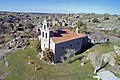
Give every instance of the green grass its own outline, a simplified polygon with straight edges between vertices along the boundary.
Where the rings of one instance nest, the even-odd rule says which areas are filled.
[[[44,62],[39,60],[38,53],[36,49],[37,41],[31,41],[31,44],[24,50],[19,50],[15,52],[10,53],[7,55],[7,59],[10,65],[8,65],[10,66],[4,69],[4,72],[6,72],[10,71],[10,73],[9,77],[6,78],[6,80],[97,80],[93,78],[93,73],[94,69],[91,64],[90,62],[89,62],[83,66],[80,65],[81,61],[79,60],[77,60],[70,64],[67,63],[67,60],[64,64],[50,65]],[[115,44],[117,43],[115,43],[111,43],[105,46],[101,45],[98,45],[100,44],[94,46],[90,49],[88,49],[92,52],[95,52],[96,54],[100,54],[100,55],[107,52],[115,50],[113,49],[113,45]],[[88,53],[87,51],[83,53],[76,56],[70,59],[73,60],[79,57]],[[31,58],[31,61],[35,63],[32,63],[34,64],[28,65],[28,60],[29,62],[28,56],[32,57]],[[42,67],[43,68],[37,71],[34,70],[35,67],[40,68]]]
[[[112,46],[120,44],[120,40],[111,40],[111,41],[107,43],[102,45],[103,44],[97,44],[88,50],[90,50],[90,52],[93,52],[99,55],[110,52],[113,52],[114,51],[114,47]]]
[[[93,75],[93,71],[94,69],[90,63],[87,63],[83,68],[80,64],[80,61],[76,61],[70,64],[67,63],[54,65],[50,65],[46,63],[39,60],[38,55],[38,54],[35,47],[37,42],[33,41],[30,42],[32,42],[30,46],[29,46],[24,50],[19,50],[15,52],[10,53],[7,55],[7,59],[10,65],[8,66],[10,67],[5,68],[4,72],[10,71],[10,73],[9,77],[6,78],[6,80],[96,80],[92,77]],[[28,61],[28,56],[32,57],[31,58],[31,61],[35,62],[34,63],[30,65],[27,64],[29,60]],[[34,70],[35,65],[38,68],[42,67],[43,68],[37,71]],[[32,49],[31,47],[32,45]]]

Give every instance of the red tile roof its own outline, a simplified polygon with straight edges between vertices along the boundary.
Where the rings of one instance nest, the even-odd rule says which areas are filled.
[[[68,29],[62,29],[64,30],[59,30],[53,31],[53,36],[51,38],[53,41],[54,42],[57,44],[58,43],[60,43],[68,41],[79,38],[84,37],[85,37],[85,35],[80,33],[79,34],[75,34],[77,33],[71,31]]]

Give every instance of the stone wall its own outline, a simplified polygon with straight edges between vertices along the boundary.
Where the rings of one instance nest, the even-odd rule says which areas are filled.
[[[59,43],[55,45],[55,49],[54,62],[60,61],[62,56],[64,56],[65,52],[66,54],[66,49],[73,49],[77,51],[77,52],[81,50],[81,47],[83,43],[81,42],[83,42],[83,38],[79,38],[77,39],[76,39],[69,41],[61,43]]]

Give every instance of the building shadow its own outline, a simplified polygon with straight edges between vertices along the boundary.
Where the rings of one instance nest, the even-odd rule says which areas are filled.
[[[63,34],[68,34],[67,31],[57,30],[55,31],[53,32],[52,30],[51,32],[54,37],[62,37]]]
[[[88,45],[84,45],[82,46],[80,51],[74,54],[77,55],[82,54],[82,53],[91,48],[95,45],[91,43],[86,44]],[[85,57],[87,56],[83,55],[73,60],[68,62],[69,63],[71,64],[72,63],[78,60],[81,60]],[[85,63],[83,64],[85,64],[89,62],[89,61]]]
[[[95,45],[91,43],[87,43],[87,44],[82,46],[80,51],[75,54],[76,55],[81,54],[87,50],[93,47]]]
[[[91,48],[95,45],[91,43],[86,44],[88,45],[84,45],[82,46],[80,51],[74,54],[77,55],[82,54],[82,53]],[[72,63],[78,60],[81,60],[85,57],[87,56],[83,55],[73,60],[68,62],[69,63],[71,64]],[[89,62],[90,61],[86,62],[85,64]]]

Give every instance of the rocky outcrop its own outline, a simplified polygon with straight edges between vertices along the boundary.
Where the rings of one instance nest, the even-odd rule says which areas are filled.
[[[94,72],[95,73],[96,73],[101,70],[105,68],[104,67],[108,64],[112,65],[110,66],[115,66],[115,59],[112,57],[111,52],[103,54],[100,56],[96,55],[98,54],[92,53],[91,52],[87,55],[87,59],[91,61],[91,63],[95,69]]]
[[[113,46],[115,51],[116,55],[119,55],[120,57],[120,46],[115,45]]]
[[[107,54],[103,54],[101,57],[102,60],[107,63],[107,61],[110,65],[115,66],[115,60],[110,53],[105,53]]]

